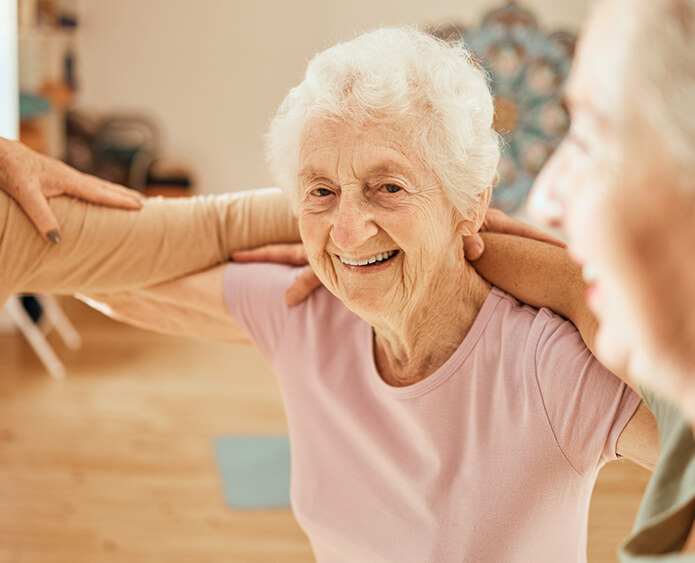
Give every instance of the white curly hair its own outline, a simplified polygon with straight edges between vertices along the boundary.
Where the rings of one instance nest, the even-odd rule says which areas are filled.
[[[307,68],[303,81],[289,92],[271,123],[266,139],[267,159],[274,181],[286,191],[296,211],[298,202],[298,179],[300,151],[305,124],[309,118],[317,115],[360,125],[375,123],[409,124],[415,148],[419,151],[423,162],[436,175],[453,206],[465,217],[477,208],[487,189],[496,182],[501,140],[493,128],[494,108],[486,74],[460,42],[448,43],[411,27],[379,28],[362,34],[350,41],[336,45],[314,56]]]

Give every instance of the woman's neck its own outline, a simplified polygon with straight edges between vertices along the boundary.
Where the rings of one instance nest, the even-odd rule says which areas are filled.
[[[413,384],[429,376],[442,366],[461,344],[471,327],[490,291],[490,284],[483,279],[468,262],[462,260],[458,272],[451,272],[422,302],[374,323],[374,358],[380,375],[387,384],[400,387]]]

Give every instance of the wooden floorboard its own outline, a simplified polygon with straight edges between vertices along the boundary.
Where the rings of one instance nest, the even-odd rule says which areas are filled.
[[[115,323],[69,299],[65,306],[84,338],[83,350],[71,353],[50,336],[70,373],[65,381],[52,381],[20,335],[0,335],[0,563],[257,563],[312,563],[310,545],[288,510],[235,511],[225,504],[214,458],[213,437],[228,434],[274,434],[287,432],[278,390],[272,375],[255,349],[156,335]],[[602,470],[592,503],[588,551],[590,563],[616,562],[615,546],[628,531],[649,474],[629,462],[617,462]]]

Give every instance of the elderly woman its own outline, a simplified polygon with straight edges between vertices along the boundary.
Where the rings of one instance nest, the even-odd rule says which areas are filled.
[[[496,174],[498,140],[492,129],[492,101],[483,75],[464,50],[410,29],[381,29],[322,52],[309,64],[304,81],[289,93],[273,122],[268,138],[270,167],[292,200],[311,265],[325,286],[298,307],[287,308],[282,293],[299,272],[285,266],[232,264],[152,288],[103,298],[115,316],[154,329],[239,342],[251,338],[277,372],[286,406],[292,449],[292,501],[296,516],[309,537],[319,561],[584,561],[588,502],[600,466],[620,455],[638,459],[644,448],[638,436],[644,421],[638,396],[602,367],[589,353],[571,324],[550,312],[526,307],[482,279],[465,259],[461,236],[478,231]]]

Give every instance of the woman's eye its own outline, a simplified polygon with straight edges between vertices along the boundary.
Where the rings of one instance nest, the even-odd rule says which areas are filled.
[[[395,184],[384,184],[382,187],[386,192],[391,193],[396,193],[402,190],[403,189],[399,186]]]
[[[316,188],[312,193],[317,196],[322,197],[330,196],[332,194],[331,190],[330,190],[326,188]]]

